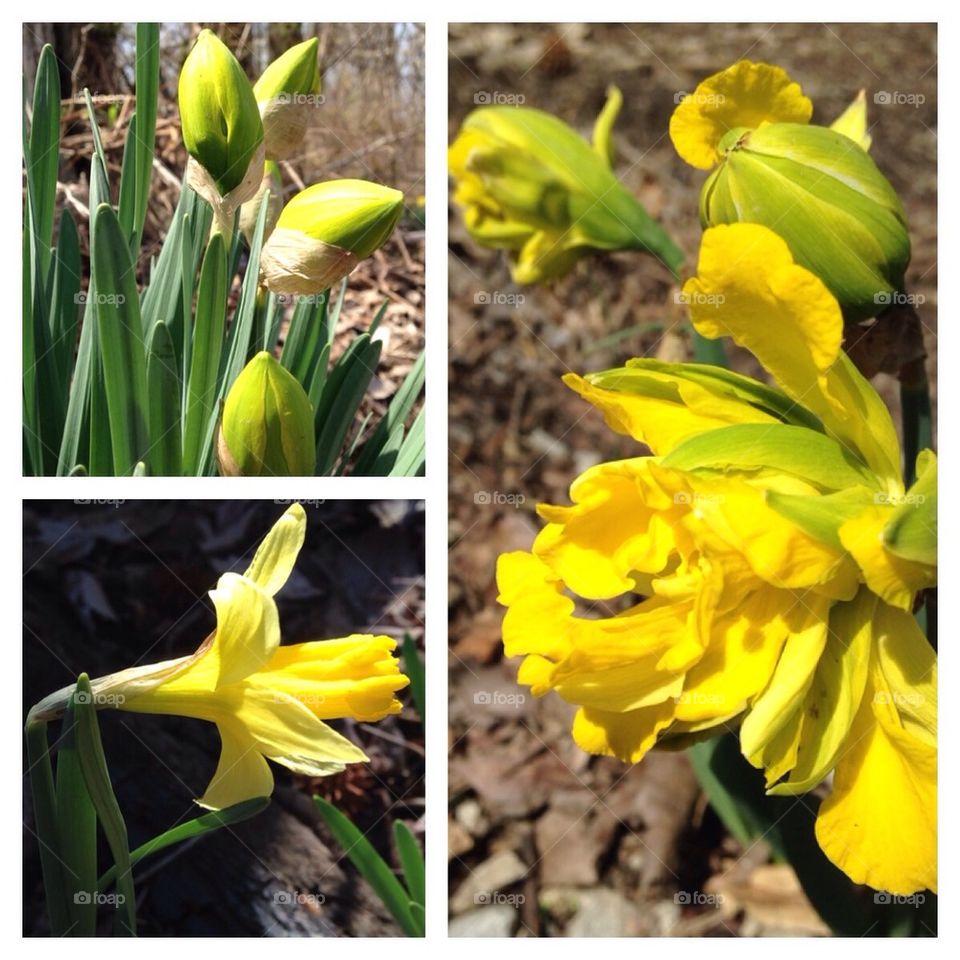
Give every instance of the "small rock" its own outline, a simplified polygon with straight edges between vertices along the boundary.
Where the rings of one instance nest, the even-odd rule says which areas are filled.
[[[465,880],[451,898],[450,904],[453,914],[462,914],[478,904],[490,903],[494,906],[504,906],[494,902],[508,887],[522,879],[528,873],[528,868],[512,850],[504,850],[480,864]]]
[[[448,929],[448,936],[452,938],[471,937],[511,937],[518,919],[517,910],[509,905],[491,905],[469,911],[451,920]]]
[[[466,830],[454,819],[448,820],[448,860],[461,856],[471,850],[474,845],[474,840],[470,833]]]
[[[459,803],[455,810],[455,816],[459,825],[473,837],[482,836],[488,828],[488,822],[478,801],[471,798]]]
[[[639,915],[637,909],[620,894],[613,890],[598,889],[583,892],[580,896],[579,909],[567,928],[566,935],[571,938],[588,937],[618,937],[635,936],[639,931]]]

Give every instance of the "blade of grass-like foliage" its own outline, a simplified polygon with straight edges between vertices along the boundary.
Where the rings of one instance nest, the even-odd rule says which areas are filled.
[[[410,910],[410,896],[387,864],[357,827],[336,808],[321,798],[315,796],[314,801],[326,824],[353,864],[374,890],[408,936],[419,936],[418,928]]]
[[[218,375],[223,344],[227,295],[226,253],[223,236],[217,233],[211,239],[203,261],[193,330],[191,360],[187,382],[185,421],[183,444],[183,465],[186,475],[195,476],[203,459],[201,446],[211,419],[215,419],[218,396]]]
[[[144,459],[149,449],[145,354],[137,288],[128,246],[113,208],[103,203],[96,211],[96,233],[93,258],[96,298],[95,310],[110,428],[115,473],[119,476],[129,476],[137,462]]]
[[[425,674],[424,665],[415,641],[409,633],[405,633],[402,644],[402,651],[404,670],[410,680],[410,692],[415,707],[420,717],[421,725],[425,724]]]
[[[245,801],[221,810],[211,811],[172,828],[148,841],[130,852],[130,862],[131,868],[144,858],[159,852],[175,844],[199,837],[223,827],[235,824],[252,817],[264,810],[270,803],[269,797],[261,797]],[[97,889],[101,892],[106,891],[115,881],[117,872],[115,864],[99,878]]]
[[[101,741],[93,695],[87,675],[82,673],[77,682],[76,711],[77,744],[84,780],[111,850],[117,872],[117,930],[121,935],[136,936],[136,907],[135,892],[130,864],[129,847],[126,825],[113,791]]]
[[[353,432],[352,437],[349,443],[343,451],[340,457],[339,464],[336,470],[336,475],[340,476],[344,475],[350,460],[360,439],[363,435],[372,416],[372,413],[367,413],[364,417],[362,421]]]
[[[180,388],[176,354],[168,329],[162,321],[154,326],[147,357],[147,380],[150,448],[149,461],[151,474],[155,476],[180,476],[182,471],[181,458],[181,433]]]
[[[57,755],[56,787],[59,847],[59,855],[62,860],[67,904],[71,922],[70,936],[93,937],[96,931],[97,847],[97,821],[96,810],[85,785],[77,744],[75,692],[71,696],[64,715],[60,743]]]
[[[79,343],[75,362],[57,468],[58,476],[69,475],[80,462],[88,458],[90,441],[88,427],[90,412],[93,407],[102,408],[102,403],[91,403],[95,367],[99,364],[94,313],[94,278],[91,274],[86,297]],[[95,153],[91,160],[90,179],[90,209],[95,211],[101,203],[109,202],[109,185],[99,155]],[[96,218],[92,215],[89,224],[91,250],[96,247]],[[96,475],[91,464],[89,473]]]
[[[396,461],[390,471],[389,476],[422,476],[425,468],[425,409],[421,409],[413,423],[397,455]]]
[[[414,902],[410,902],[410,911],[419,932],[417,936],[421,938],[425,936],[426,926],[424,905]]]
[[[139,251],[149,200],[155,145],[160,60],[159,23],[138,23],[137,29],[135,81],[136,105],[136,148],[134,152],[135,197],[133,227],[131,242],[131,251]]]
[[[46,277],[52,243],[59,158],[60,132],[60,87],[57,63],[53,48],[48,44],[43,47],[39,58],[35,82],[27,164],[31,204],[37,244],[42,252],[39,267],[41,276]]]
[[[386,463],[380,456],[385,450],[388,440],[392,439],[398,425],[401,427],[400,436],[402,441],[402,426],[419,396],[423,386],[425,371],[425,353],[422,352],[392,399],[387,411],[370,438],[365,443],[352,471],[352,475],[387,475],[395,462],[395,456]],[[399,449],[399,440],[395,449]]]
[[[394,835],[398,856],[403,869],[406,886],[413,901],[425,907],[425,868],[424,859],[418,843],[413,834],[404,822],[397,820],[394,824]]]
[[[348,431],[355,418],[360,405],[378,365],[382,345],[380,341],[372,342],[366,333],[356,338],[340,358],[328,377],[316,409],[317,439],[317,475],[327,475],[338,457]]]
[[[325,341],[324,328],[324,319],[330,291],[326,291],[315,297],[305,296],[297,298],[288,328],[280,359],[281,365],[292,373],[302,384],[306,385],[308,372],[312,369],[322,348],[321,339]]]
[[[31,251],[31,229],[27,225],[24,231],[22,257],[22,375],[24,463],[24,473],[31,475],[42,474],[44,464],[39,427],[39,403],[36,364],[37,349],[32,300],[31,280],[33,269]]]
[[[55,789],[47,735],[47,722],[33,719],[28,715],[25,731],[35,826],[44,885],[44,892],[52,936],[62,936],[70,926],[69,913],[64,882],[63,864],[60,854]]]
[[[68,401],[69,385],[76,343],[79,312],[78,308],[80,288],[81,268],[79,237],[75,221],[66,207],[61,214],[58,241],[54,256],[51,310],[51,340],[56,370],[55,382],[44,385],[46,389],[58,392],[60,405],[65,414]],[[56,442],[58,446],[63,427],[62,420]]]

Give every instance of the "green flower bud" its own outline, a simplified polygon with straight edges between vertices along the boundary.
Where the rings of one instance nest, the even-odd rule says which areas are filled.
[[[403,194],[397,190],[362,180],[339,180],[316,184],[297,194],[283,209],[273,233],[262,251],[261,266],[265,283],[274,293],[297,294],[317,294],[327,289],[351,272],[359,261],[369,256],[387,241],[394,230],[403,210]]]
[[[895,191],[862,147],[841,133],[824,127],[787,123],[770,123],[755,129],[737,128],[728,132],[718,146],[722,162],[705,183],[700,198],[700,218],[704,227],[740,222],[757,223],[774,230],[787,242],[796,261],[818,275],[837,299],[849,321],[876,316],[903,287],[904,274],[910,259],[910,241],[903,208]]]
[[[226,398],[218,441],[218,459],[221,473],[226,476],[313,476],[316,464],[314,413],[309,399],[300,382],[269,353],[264,351],[254,357],[236,379]]]
[[[178,96],[184,142],[189,154],[210,176],[222,196],[226,196],[243,182],[263,140],[263,127],[251,85],[234,54],[208,29],[201,32],[180,73]]]
[[[267,159],[277,160],[289,157],[301,144],[306,130],[309,111],[318,101],[317,95],[322,87],[317,58],[319,42],[316,37],[293,46],[269,65],[253,88],[263,123]]]

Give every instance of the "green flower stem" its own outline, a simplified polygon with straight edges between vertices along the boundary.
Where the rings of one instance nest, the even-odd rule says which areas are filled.
[[[904,458],[904,482],[908,489],[916,479],[915,474],[916,457],[921,450],[932,447],[932,424],[929,388],[924,361],[922,357],[906,364],[900,371],[900,397],[903,432]]]
[[[62,936],[68,931],[70,923],[59,849],[57,826],[56,797],[47,737],[47,721],[32,719],[28,716],[25,732],[36,829],[45,894],[52,936]]]
[[[728,366],[723,342],[721,339],[711,340],[704,337],[697,331],[692,329],[694,362],[703,363],[725,368]]]

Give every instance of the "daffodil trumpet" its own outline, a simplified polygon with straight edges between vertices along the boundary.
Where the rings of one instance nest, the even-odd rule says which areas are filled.
[[[584,377],[568,373],[564,382],[601,411],[610,428],[646,446],[652,453],[592,467],[573,482],[570,506],[540,505],[545,525],[530,551],[504,554],[497,565],[505,654],[523,657],[517,678],[538,697],[553,691],[577,707],[572,736],[582,749],[636,763],[655,746],[676,746],[735,727],[746,760],[764,771],[769,794],[800,794],[827,783],[815,835],[826,856],[854,881],[902,896],[937,887],[936,654],[914,619],[913,608],[936,581],[936,456],[926,449],[916,459],[917,482],[906,488],[897,433],[883,401],[841,350],[843,319],[839,303],[821,279],[796,261],[785,241],[765,226],[740,223],[705,230],[696,274],[683,287],[693,325],[705,338],[727,337],[752,352],[775,382],[772,386],[721,368],[643,359]],[[606,616],[584,610],[606,602],[621,612]]]
[[[394,693],[408,684],[394,656],[395,640],[385,636],[362,635],[281,646],[279,620],[274,596],[290,576],[305,535],[306,517],[302,506],[294,503],[266,536],[244,574],[224,573],[210,594],[216,610],[217,627],[191,655],[159,663],[134,667],[90,682],[94,705],[144,713],[178,715],[216,723],[221,740],[221,757],[212,779],[198,804],[209,809],[221,809],[273,792],[273,778],[267,759],[309,776],[325,776],[367,759],[363,751],[324,721],[348,717],[371,723],[402,709]],[[75,688],[71,685],[44,699],[31,710],[28,724],[61,716]]]

